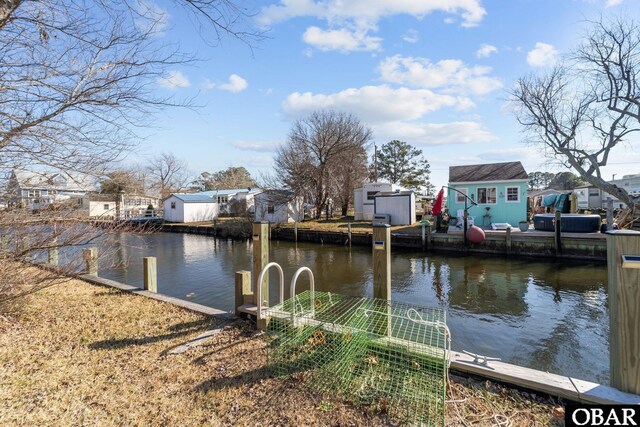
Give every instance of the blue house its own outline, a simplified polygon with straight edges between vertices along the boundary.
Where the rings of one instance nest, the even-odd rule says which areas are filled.
[[[447,202],[450,216],[459,218],[460,223],[462,219],[462,213],[465,207],[465,194],[478,205],[474,206],[469,202],[468,219],[469,224],[473,223],[478,226],[489,228],[491,224],[504,223],[517,227],[519,222],[527,220],[527,197],[528,175],[520,161],[500,163],[458,166],[449,167],[449,187],[447,195]]]

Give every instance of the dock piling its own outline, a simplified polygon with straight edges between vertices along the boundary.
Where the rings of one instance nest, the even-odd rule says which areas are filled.
[[[512,251],[512,231],[511,227],[507,227],[505,236],[506,242],[505,240],[506,253],[507,255],[511,255]]]
[[[637,326],[640,322],[640,233],[628,230],[613,230],[607,232],[608,279],[609,299],[610,327],[609,343],[610,347],[610,371],[611,385],[624,392],[636,394],[640,394],[640,338],[640,330]]]
[[[253,224],[253,279],[253,293],[257,294],[258,286],[262,286],[261,293],[262,299],[268,301],[269,299],[269,279],[267,274],[263,279],[263,283],[258,284],[258,277],[260,273],[269,262],[269,241],[270,227],[268,222],[257,222]]]
[[[372,244],[373,260],[373,295],[375,299],[386,300],[389,304],[391,300],[391,241],[390,226],[386,224],[373,227],[373,240]],[[377,333],[384,335],[389,335],[391,330],[391,317],[384,315],[373,316],[372,320]],[[390,305],[386,308],[390,310]]]
[[[144,281],[144,289],[152,292],[157,293],[157,268],[156,257],[143,257]]]
[[[554,228],[554,245],[556,257],[557,256],[561,255],[562,251],[561,240],[561,212],[558,210],[555,211]]]
[[[238,308],[242,305],[254,303],[254,295],[252,291],[251,272],[242,270],[244,271],[237,271],[235,274],[235,314],[238,316],[242,315]]]
[[[96,276],[98,276],[98,249],[94,247],[90,247],[92,248],[87,248],[83,249],[83,258],[85,262],[86,268],[86,274]]]

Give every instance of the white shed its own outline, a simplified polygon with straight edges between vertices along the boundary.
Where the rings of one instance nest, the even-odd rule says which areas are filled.
[[[374,210],[375,214],[385,214],[390,215],[390,225],[411,225],[416,221],[415,198],[415,193],[412,191],[396,191],[392,192],[383,192],[377,193],[374,197]]]
[[[218,204],[215,199],[207,195],[199,194],[173,194],[163,200],[164,216],[164,220],[168,222],[180,222],[184,223],[204,221],[208,221],[217,218],[219,213]]]
[[[354,219],[358,221],[362,220],[366,220],[368,221],[373,219],[374,211],[374,198],[377,193],[382,192],[388,192],[395,191],[400,188],[397,185],[383,182],[374,182],[372,183],[366,183],[360,188],[354,189],[354,205],[355,215]]]
[[[290,222],[301,221],[304,219],[303,208],[303,201],[301,197],[294,198],[291,192],[280,190],[266,191],[254,196],[255,206],[255,218],[256,222],[265,221],[278,223],[283,222]]]
[[[255,188],[241,188],[239,189],[225,189],[205,191],[197,194],[207,195],[214,198],[219,203],[219,211],[221,214],[234,215],[244,215],[254,211],[254,196],[263,191]]]

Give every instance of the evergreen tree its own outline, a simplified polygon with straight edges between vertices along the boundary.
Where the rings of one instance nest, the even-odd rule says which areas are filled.
[[[422,190],[428,193],[432,191],[433,187],[429,181],[430,175],[430,166],[427,160],[423,156],[422,151],[405,142],[397,140],[392,140],[381,147],[376,153],[377,171],[378,177],[387,180],[391,183],[400,185],[406,188],[416,190]]]

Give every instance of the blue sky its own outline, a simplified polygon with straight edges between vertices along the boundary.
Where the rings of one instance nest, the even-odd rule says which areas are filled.
[[[286,140],[292,121],[316,109],[329,108],[353,113],[374,130],[374,141],[380,145],[392,139],[404,140],[422,149],[432,168],[432,182],[438,186],[446,184],[449,165],[521,160],[529,172],[540,170],[561,171],[542,156],[540,149],[523,145],[521,129],[506,105],[509,90],[518,77],[547,70],[578,42],[590,20],[623,15],[640,18],[639,0],[408,0],[287,0],[259,3],[255,20],[268,36],[252,50],[229,38],[216,47],[206,44],[188,17],[169,2],[147,0],[147,4],[165,12],[166,24],[162,37],[201,58],[197,63],[172,69],[157,84],[158,93],[184,99],[193,97],[202,109],[170,109],[158,116],[155,128],[143,133],[149,135],[136,155],[140,158],[161,151],[170,151],[189,162],[192,172],[215,171],[231,166],[245,166],[253,175],[272,172],[273,149]],[[630,144],[617,150],[605,172],[610,174],[640,173],[640,153]]]

